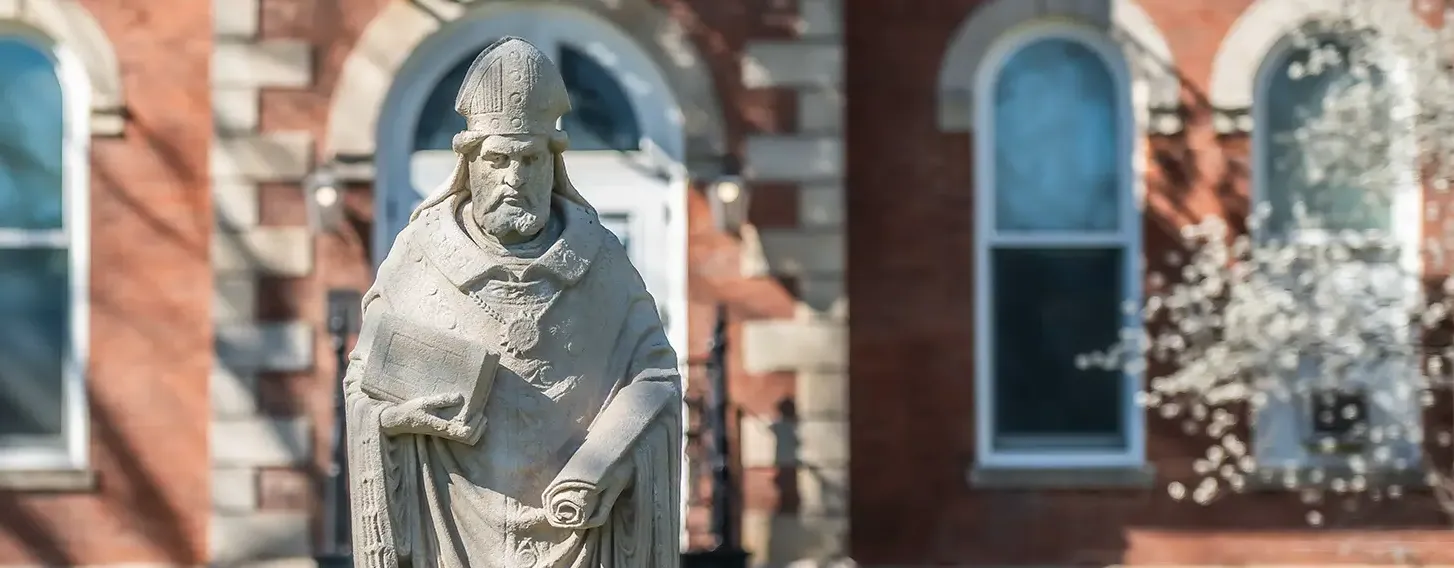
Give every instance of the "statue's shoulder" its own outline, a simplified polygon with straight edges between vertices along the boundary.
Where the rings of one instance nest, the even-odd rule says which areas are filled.
[[[593,225],[587,233],[595,242],[590,271],[591,277],[598,282],[609,283],[606,287],[624,295],[618,300],[627,301],[633,297],[646,293],[647,289],[638,269],[633,263],[628,251],[616,235],[593,217]]]
[[[411,222],[398,233],[378,270],[376,278],[381,281],[389,281],[399,278],[410,278],[427,265],[425,258],[425,250],[429,240],[429,228],[418,222]]]

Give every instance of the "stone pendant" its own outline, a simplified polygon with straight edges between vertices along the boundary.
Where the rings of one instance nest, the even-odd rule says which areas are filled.
[[[536,321],[526,318],[519,318],[511,322],[507,328],[505,343],[508,351],[517,354],[523,354],[534,348],[539,343],[539,327]]]

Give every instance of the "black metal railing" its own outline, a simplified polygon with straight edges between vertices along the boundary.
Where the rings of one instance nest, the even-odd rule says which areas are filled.
[[[316,559],[320,568],[352,567],[347,469],[346,408],[343,384],[349,362],[348,339],[359,331],[361,295],[355,290],[337,289],[329,291],[327,327],[332,341],[336,365],[334,410],[335,418],[331,444],[330,461],[323,490],[323,545]]]
[[[736,509],[734,488],[731,475],[729,439],[727,430],[729,397],[726,380],[727,330],[726,306],[719,304],[706,366],[708,385],[706,413],[702,422],[709,433],[705,446],[711,471],[711,515],[710,530],[716,543],[712,549],[683,552],[682,557],[682,568],[741,568],[746,566],[748,554],[738,546],[732,518]]]

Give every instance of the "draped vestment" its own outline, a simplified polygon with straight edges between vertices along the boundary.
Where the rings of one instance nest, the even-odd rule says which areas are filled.
[[[400,234],[363,301],[364,322],[385,312],[485,343],[500,356],[478,443],[471,445],[427,435],[383,435],[379,417],[387,404],[371,398],[359,388],[370,338],[361,336],[345,377],[355,564],[363,568],[434,567],[585,568],[673,568],[679,563],[681,391],[676,355],[667,341],[655,303],[621,245],[588,207],[557,196],[552,207],[563,223],[560,236],[537,259],[512,258],[502,246],[470,240],[459,213],[469,194],[459,194],[427,207]],[[582,519],[571,502],[550,499],[574,487],[601,491],[597,516]]]

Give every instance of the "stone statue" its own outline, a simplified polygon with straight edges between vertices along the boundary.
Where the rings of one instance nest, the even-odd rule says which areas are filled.
[[[556,126],[571,106],[559,71],[541,51],[520,38],[506,38],[487,47],[470,66],[455,106],[468,124],[452,141],[459,160],[447,184],[417,208],[395,242],[363,302],[363,327],[345,379],[355,565],[366,568],[423,567],[675,567],[679,564],[681,432],[681,389],[677,358],[664,333],[656,305],[623,248],[568,180],[562,156],[569,140]]]

